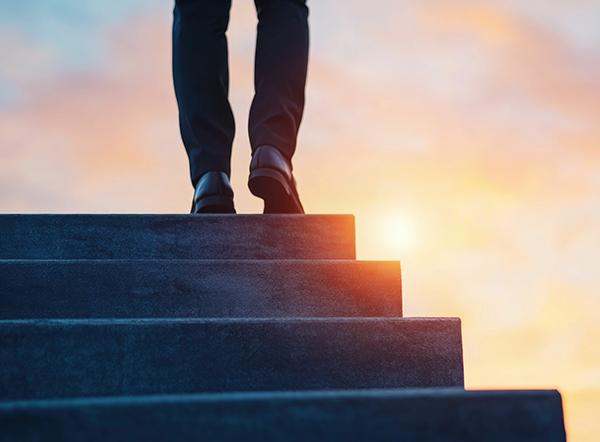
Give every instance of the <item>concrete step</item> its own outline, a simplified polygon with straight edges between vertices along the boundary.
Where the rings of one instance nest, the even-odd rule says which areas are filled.
[[[0,260],[0,319],[67,318],[234,317],[253,317],[402,316],[402,304],[399,262],[359,262],[351,260],[90,260],[64,261],[26,260]]]
[[[365,390],[361,391],[237,393],[76,399],[11,402],[0,403],[0,441],[29,441],[50,440],[95,442],[145,440],[168,441],[188,441],[207,440],[219,442],[240,441],[345,441],[396,442],[566,442],[560,395],[555,391],[464,391],[457,389],[431,390]]]
[[[424,387],[464,386],[460,321],[456,319],[386,318],[306,319],[217,319],[85,320],[0,320],[0,400],[89,396],[192,393],[201,392],[277,390]]]
[[[0,215],[0,259],[227,259],[355,259],[354,217],[349,215]]]

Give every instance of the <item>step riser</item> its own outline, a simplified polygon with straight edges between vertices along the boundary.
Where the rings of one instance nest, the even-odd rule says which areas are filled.
[[[288,215],[186,215],[0,215],[0,259],[355,259],[354,217],[346,215],[312,215],[306,216]]]
[[[0,321],[0,391],[4,399],[179,393],[218,391],[235,391],[463,386],[462,346],[459,320],[389,319],[299,320],[112,321]]]
[[[227,317],[347,317],[402,316],[402,300],[399,262],[359,262],[347,260],[329,261],[125,261],[100,260],[96,261],[0,261],[0,319],[60,318]]]
[[[0,425],[3,429],[0,441],[34,441],[43,440],[79,441],[84,433],[86,441],[138,440],[285,441],[321,441],[342,440],[347,441],[462,442],[566,442],[560,396],[555,392],[445,392],[409,395],[391,392],[367,394],[343,394],[328,396],[313,394],[299,394],[293,397],[278,395],[264,395],[254,398],[228,398],[176,397],[72,404],[6,407],[0,406]]]

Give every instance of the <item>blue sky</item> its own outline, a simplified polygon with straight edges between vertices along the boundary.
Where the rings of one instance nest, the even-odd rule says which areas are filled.
[[[19,69],[18,65],[23,63],[27,66],[28,53],[11,52],[10,47],[3,47],[4,68],[0,68],[0,104],[8,104],[26,96],[27,90],[15,80],[28,76],[34,80],[42,75],[51,75],[66,71],[98,69],[101,63],[106,59],[105,34],[111,28],[119,25],[134,17],[151,13],[165,2],[149,0],[125,0],[111,3],[94,1],[54,0],[35,1],[31,0],[15,1],[1,0],[0,5],[0,35],[15,37],[28,47],[36,48],[34,56],[42,52],[47,55],[40,60],[30,60],[29,69]]]

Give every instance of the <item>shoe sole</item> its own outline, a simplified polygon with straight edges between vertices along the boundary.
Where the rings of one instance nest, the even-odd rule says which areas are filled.
[[[224,196],[210,196],[202,198],[195,203],[195,208],[196,210],[191,213],[224,213],[222,214],[230,213],[234,214],[236,213],[232,199]]]
[[[252,171],[249,178],[248,186],[252,194],[264,200],[265,205],[264,214],[275,213],[292,213],[303,214],[304,211],[298,197],[295,193],[285,176],[276,170],[264,168],[259,168]]]

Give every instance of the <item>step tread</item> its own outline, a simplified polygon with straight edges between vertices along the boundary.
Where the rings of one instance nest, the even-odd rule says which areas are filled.
[[[400,263],[392,261],[317,260],[0,260],[0,278],[3,282],[0,292],[0,319],[38,318],[117,317],[201,317],[358,316],[402,316],[402,301]]]
[[[221,318],[189,319],[90,319],[0,320],[0,340],[9,344],[0,347],[0,390],[4,399],[135,394],[311,389],[463,386],[462,349],[459,320],[427,318],[252,318],[245,319]]]
[[[236,258],[247,259],[286,258],[318,259],[322,258],[355,259],[354,220],[353,215],[194,215],[171,214],[0,214],[0,258],[52,259],[75,258],[177,258]]]
[[[392,441],[397,440],[430,442],[442,440],[449,442],[565,442],[561,395],[555,391],[466,391],[460,389],[387,389],[383,390],[356,390],[269,392],[238,392],[210,394],[89,398],[0,402],[0,423],[6,430],[6,437],[21,440],[34,440],[42,434],[65,440],[76,440],[73,427],[95,440],[138,440],[150,438],[154,440],[199,440],[231,441],[238,440],[309,440]]]

